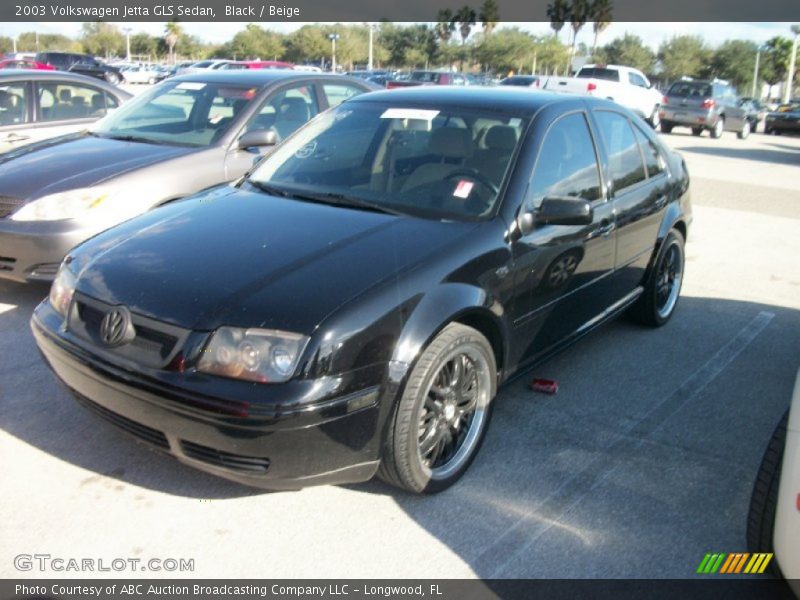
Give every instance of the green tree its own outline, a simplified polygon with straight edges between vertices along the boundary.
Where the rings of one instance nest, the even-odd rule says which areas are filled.
[[[159,49],[159,39],[144,32],[140,32],[130,36],[130,46],[132,55],[147,56],[157,56]]]
[[[594,36],[592,50],[592,55],[596,55],[599,35],[611,24],[613,15],[613,8],[612,0],[593,0],[590,5],[590,18],[593,23],[593,28]]]
[[[465,44],[470,34],[472,29],[475,25],[477,16],[475,10],[465,4],[454,16],[455,23],[457,23],[458,29],[462,39],[462,45]]]
[[[788,39],[778,36],[771,39],[766,42],[764,51],[761,56],[760,74],[770,87],[785,81],[787,76],[792,48],[792,41]]]
[[[12,52],[14,47],[14,43],[12,38],[7,36],[0,36],[0,53],[7,53]]]
[[[601,61],[610,64],[616,64],[630,66],[638,69],[646,73],[652,72],[655,60],[655,54],[649,47],[645,45],[640,37],[635,35],[626,33],[624,36],[616,38],[600,50],[598,54]]]
[[[683,76],[700,77],[709,75],[709,68],[712,52],[700,36],[687,35],[673,36],[670,40],[662,43],[659,49],[658,57],[661,62],[664,76],[667,80],[672,81]]]
[[[566,0],[553,0],[553,2],[547,6],[547,16],[550,22],[550,25],[554,32],[555,37],[558,38],[561,30],[570,16],[570,12],[569,5]]]
[[[118,27],[106,22],[82,23],[81,42],[84,50],[89,54],[98,56],[101,55],[107,58],[117,54],[125,49],[125,37]]]
[[[572,0],[569,8],[570,24],[573,31],[571,47],[569,56],[570,58],[570,63],[575,56],[575,50],[578,33],[583,27],[590,16],[590,0]],[[571,64],[568,65],[568,72],[571,68]]]
[[[504,74],[513,71],[519,72],[531,68],[536,52],[536,40],[532,35],[514,27],[497,30],[493,35],[484,37],[480,44],[475,48],[475,58],[480,62],[484,69]]]
[[[165,25],[164,40],[168,48],[169,62],[173,65],[175,62],[175,49],[181,38],[183,32],[181,27],[177,21],[170,21]]]
[[[274,32],[267,31],[255,23],[250,23],[241,31],[237,32],[228,44],[228,53],[237,59],[251,59],[274,60],[283,57],[284,49],[282,36]]]
[[[478,12],[478,17],[482,25],[484,33],[488,36],[494,31],[500,19],[499,9],[495,0],[485,0]]]
[[[729,80],[740,92],[751,89],[756,57],[758,46],[754,42],[742,40],[727,40],[714,51],[711,66],[713,76]]]
[[[448,43],[456,29],[455,19],[455,15],[451,9],[443,9],[437,12],[437,22],[435,28],[437,36],[441,41],[444,44]]]
[[[289,35],[286,41],[286,51],[285,55],[287,59],[295,63],[316,62],[320,62],[330,56],[331,44],[327,37],[327,35],[319,25],[305,25]]]

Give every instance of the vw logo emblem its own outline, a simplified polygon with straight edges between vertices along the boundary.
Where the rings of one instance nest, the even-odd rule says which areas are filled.
[[[100,325],[100,336],[101,340],[106,346],[113,347],[130,342],[135,336],[135,331],[132,324],[130,313],[127,308],[121,306],[113,309],[104,316]]]

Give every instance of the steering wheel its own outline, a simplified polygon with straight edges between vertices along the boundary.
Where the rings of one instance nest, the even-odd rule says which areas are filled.
[[[450,180],[459,177],[465,177],[472,180],[488,189],[496,196],[499,192],[499,187],[490,179],[484,175],[473,169],[464,168],[453,171],[446,176],[445,175],[444,180]]]

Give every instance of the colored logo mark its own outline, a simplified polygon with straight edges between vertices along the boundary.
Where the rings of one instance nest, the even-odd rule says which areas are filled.
[[[696,573],[701,574],[763,574],[773,557],[773,553],[707,553],[704,557],[697,569]]]

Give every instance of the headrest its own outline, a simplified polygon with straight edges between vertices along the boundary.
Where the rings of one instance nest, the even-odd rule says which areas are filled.
[[[450,157],[463,158],[469,155],[470,145],[471,140],[468,130],[463,128],[442,127],[433,131],[430,138],[428,146],[431,153],[438,155]]]
[[[495,125],[488,130],[485,137],[485,144],[486,148],[491,149],[508,151],[512,151],[516,145],[517,141],[517,136],[516,131],[513,127],[504,125]]]
[[[309,117],[309,112],[306,102],[302,98],[291,97],[282,99],[280,107],[280,118],[283,120],[299,120],[306,121]]]
[[[91,104],[94,109],[105,109],[105,100],[102,94],[97,93],[92,95],[91,100]]]
[[[72,96],[71,89],[67,88],[64,88],[59,91],[59,99],[62,101],[70,101],[70,100]]]

